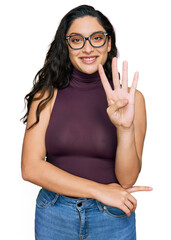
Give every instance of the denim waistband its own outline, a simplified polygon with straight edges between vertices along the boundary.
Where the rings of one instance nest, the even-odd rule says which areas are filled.
[[[103,212],[104,204],[95,199],[89,198],[76,198],[67,196],[52,192],[48,190],[43,188],[42,191],[46,193],[50,196],[53,196],[54,201],[63,204],[68,205],[72,207],[81,209],[88,208],[93,208],[98,207],[99,210]]]

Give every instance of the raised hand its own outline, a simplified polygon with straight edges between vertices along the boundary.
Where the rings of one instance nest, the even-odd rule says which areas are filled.
[[[102,83],[103,86],[106,94],[108,104],[107,113],[112,123],[118,128],[129,128],[133,124],[134,116],[135,95],[138,79],[139,74],[136,72],[133,79],[132,85],[130,89],[128,89],[128,64],[125,60],[123,63],[122,78],[122,86],[120,83],[117,67],[117,58],[113,58],[112,63],[112,71],[114,90],[112,89],[110,84],[106,76],[103,68],[102,65],[99,65],[99,72]]]

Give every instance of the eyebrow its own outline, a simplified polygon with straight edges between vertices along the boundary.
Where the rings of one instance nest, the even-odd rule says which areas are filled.
[[[83,34],[74,32],[72,32],[71,34],[70,32],[70,35],[67,36],[78,35],[82,35],[83,37]],[[105,31],[100,30],[99,31],[93,32],[89,35],[89,36],[95,33],[103,32]]]
[[[75,35],[81,35],[83,34],[72,32],[74,33],[72,33],[68,36]]]

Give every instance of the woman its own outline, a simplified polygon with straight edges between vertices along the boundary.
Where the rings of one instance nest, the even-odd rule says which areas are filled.
[[[22,160],[22,173],[23,179],[29,181],[42,187],[36,200],[35,234],[36,239],[43,240],[65,239],[69,240],[84,239],[108,240],[121,239],[132,240],[136,239],[135,220],[136,199],[130,193],[138,191],[151,191],[150,187],[132,187],[136,181],[141,169],[142,153],[146,127],[146,120],[145,105],[143,95],[136,88],[139,73],[135,73],[132,85],[128,90],[128,62],[123,62],[122,85],[120,83],[117,68],[117,52],[114,29],[108,19],[100,12],[89,6],[84,5],[76,8],[67,13],[62,20],[47,54],[43,68],[37,73],[32,91],[26,96],[27,104],[27,111],[24,120],[27,124],[23,145]]]

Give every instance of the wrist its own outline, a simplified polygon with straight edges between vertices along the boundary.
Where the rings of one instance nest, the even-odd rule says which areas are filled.
[[[119,127],[121,126],[117,127],[117,134],[119,135],[126,134],[130,134],[134,133],[134,124],[132,123],[130,127]]]
[[[118,145],[123,143],[124,145],[129,143],[129,145],[133,143],[135,140],[135,135],[134,126],[133,124],[128,128],[117,128],[117,133]]]
[[[91,198],[95,199],[99,201],[100,201],[103,193],[103,191],[105,184],[98,183],[97,182],[95,187],[94,185],[94,188],[90,190],[90,194]]]

